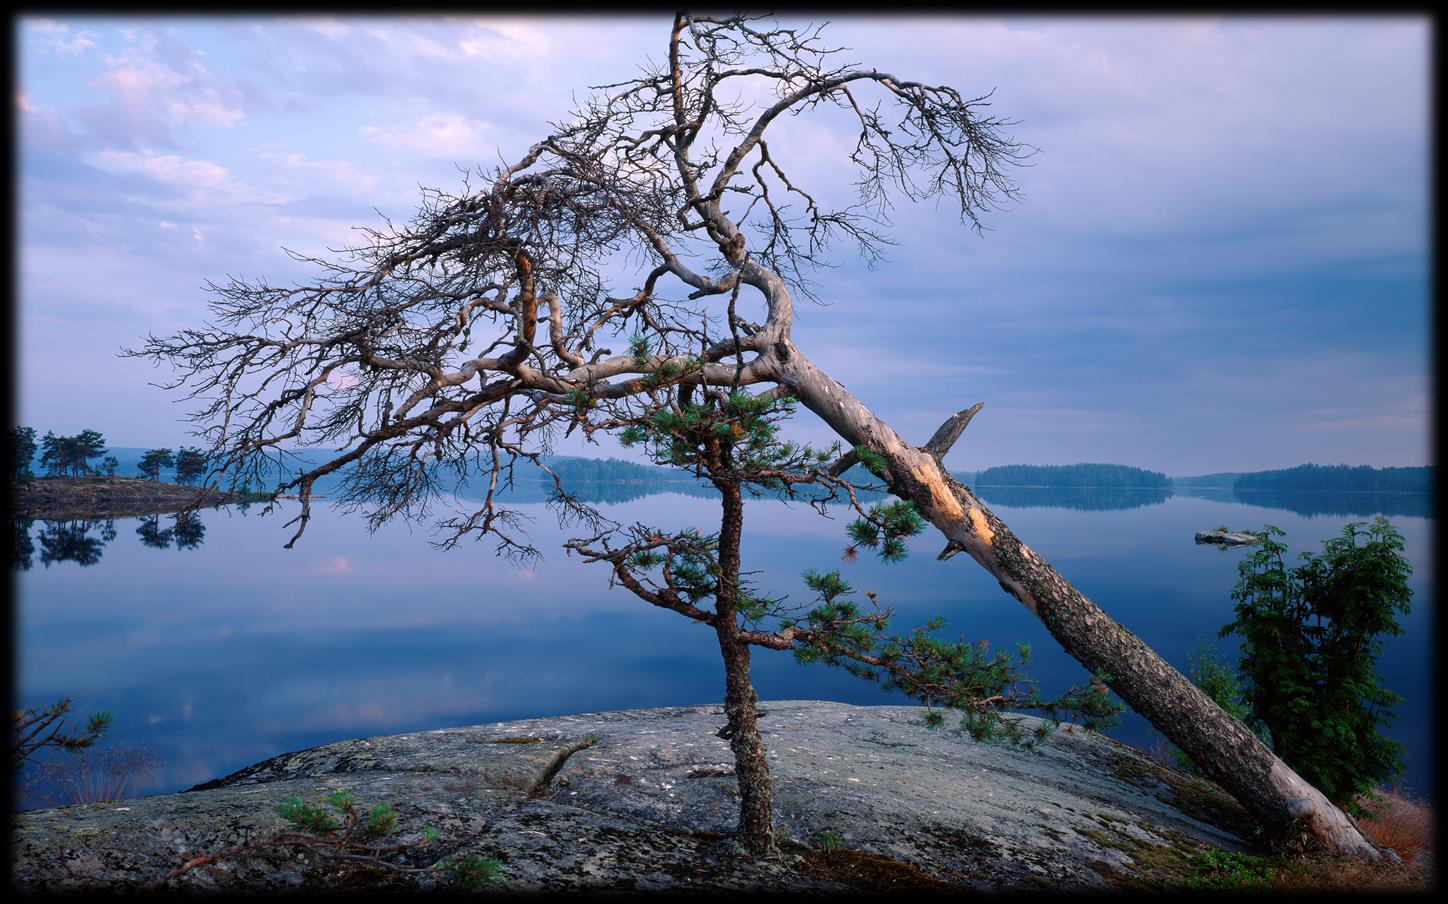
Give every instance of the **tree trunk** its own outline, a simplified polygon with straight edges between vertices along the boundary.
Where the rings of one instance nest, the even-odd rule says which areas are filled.
[[[739,593],[740,553],[743,513],[743,500],[738,482],[715,480],[723,498],[723,513],[719,538],[718,559],[720,572],[716,597],[716,630],[725,667],[726,683],[725,707],[740,796],[739,837],[742,848],[752,856],[771,856],[775,848],[772,815],[772,793],[765,747],[757,725],[757,697],[750,680],[750,651],[748,643],[741,638],[737,617]]]
[[[891,492],[909,501],[957,547],[969,554],[1044,624],[1063,649],[1088,669],[1110,675],[1109,686],[1128,704],[1201,766],[1208,776],[1234,796],[1271,834],[1283,834],[1296,825],[1325,850],[1377,859],[1380,853],[1343,812],[1278,758],[1258,738],[1140,640],[1072,586],[1039,555],[1024,544],[969,489],[952,479],[934,455],[909,445],[834,380],[814,366],[785,338],[772,347],[778,382],[826,422],[847,442],[868,448],[885,459]]]

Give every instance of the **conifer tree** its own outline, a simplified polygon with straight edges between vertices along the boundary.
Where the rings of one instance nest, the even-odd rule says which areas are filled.
[[[95,473],[95,469],[89,464],[89,459],[104,455],[106,451],[104,438],[99,432],[87,429],[74,436],[58,436],[48,431],[41,442],[41,461],[50,476],[85,476]]]
[[[38,449],[34,427],[16,426],[11,429],[10,444],[11,468],[12,480],[27,481],[34,478],[30,465]]]
[[[1402,696],[1382,686],[1376,667],[1384,636],[1402,633],[1396,616],[1410,611],[1409,562],[1402,556],[1403,538],[1388,520],[1379,515],[1371,522],[1350,522],[1338,536],[1325,541],[1320,555],[1304,551],[1296,568],[1285,567],[1281,529],[1269,524],[1257,534],[1262,543],[1240,563],[1240,578],[1234,592],[1236,619],[1222,629],[1221,635],[1236,634],[1243,638],[1239,670],[1245,681],[1244,696],[1254,719],[1265,725],[1275,753],[1338,805],[1358,814],[1357,799],[1401,771],[1404,746],[1381,733]]]
[[[568,542],[585,560],[611,563],[612,578],[640,598],[714,628],[724,665],[726,727],[720,734],[731,742],[740,794],[739,842],[748,853],[765,857],[775,849],[769,767],[758,725],[758,698],[750,678],[750,647],[792,650],[799,661],[833,663],[926,703],[959,711],[962,725],[980,740],[1003,737],[1032,744],[1049,731],[1045,722],[1028,735],[1017,718],[1001,714],[1003,708],[1036,708],[1051,714],[1078,713],[1089,728],[1107,725],[1121,708],[1107,692],[1103,676],[1052,701],[1043,700],[1020,671],[1030,653],[1021,645],[1015,660],[1003,653],[988,655],[984,646],[935,636],[945,623],[939,618],[903,637],[888,633],[890,610],[879,610],[871,593],[869,610],[860,607],[839,571],[806,571],[802,578],[819,603],[807,611],[761,592],[748,580],[740,557],[746,495],[773,494],[806,501],[821,511],[833,500],[852,505],[859,517],[849,525],[849,557],[863,547],[894,563],[906,557],[906,540],[925,528],[911,503],[897,499],[864,507],[853,484],[837,476],[844,461],[839,448],[818,450],[778,438],[778,426],[793,408],[793,400],[776,392],[757,393],[684,387],[651,395],[652,404],[607,419],[625,446],[643,446],[655,462],[691,471],[720,491],[719,533],[706,535],[695,529],[671,532],[640,524]],[[855,451],[868,467],[877,460],[866,450]],[[938,724],[942,717],[932,710],[928,722]]]
[[[161,468],[175,467],[175,459],[171,450],[167,449],[151,449],[144,454],[138,466],[141,476],[153,481],[159,481]]]
[[[183,447],[177,451],[175,456],[176,482],[182,484],[191,484],[206,473],[208,466],[208,457],[202,450],[188,447]]]

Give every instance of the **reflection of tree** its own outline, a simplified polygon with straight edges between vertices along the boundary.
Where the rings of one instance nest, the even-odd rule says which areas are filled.
[[[153,515],[140,518],[140,523],[136,530],[136,534],[140,537],[144,546],[151,548],[162,549],[170,547],[173,533],[171,528],[160,529],[160,515]]]
[[[19,517],[15,517],[12,522],[13,528],[13,543],[11,557],[11,565],[13,571],[25,571],[30,569],[33,563],[34,543],[30,533],[33,523],[32,519]]]
[[[48,807],[118,801],[134,795],[139,786],[154,775],[161,762],[160,755],[148,747],[117,745],[88,749],[55,757],[38,763],[18,788],[25,807]]]
[[[47,566],[56,562],[72,561],[82,566],[94,565],[99,561],[105,544],[115,539],[116,533],[113,521],[77,519],[68,521],[47,521],[39,536],[41,551],[40,561]]]
[[[204,525],[196,512],[180,512],[175,515],[175,522],[172,531],[177,549],[193,549],[198,547],[204,542],[205,530]]]
[[[1149,488],[1070,487],[1014,487],[977,485],[976,489],[980,496],[992,504],[1014,507],[1048,507],[1084,510],[1120,510],[1161,504],[1172,495],[1171,489]]]

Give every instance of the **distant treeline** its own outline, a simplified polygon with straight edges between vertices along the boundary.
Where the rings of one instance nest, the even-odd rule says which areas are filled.
[[[1165,474],[1125,465],[1098,463],[1080,463],[1060,466],[1020,465],[997,466],[979,471],[975,476],[975,485],[992,486],[1075,488],[1137,488],[1170,489],[1170,480]]]
[[[1171,477],[1171,481],[1174,487],[1197,488],[1220,488],[1229,490],[1233,488],[1238,478],[1242,476],[1242,472],[1223,472],[1211,474],[1192,476]]]
[[[688,474],[613,458],[599,459],[576,457],[545,457],[545,464],[564,482],[584,482],[650,484],[690,479]],[[539,472],[539,480],[552,484],[552,480],[546,473]]]
[[[1234,489],[1240,491],[1285,490],[1322,490],[1344,492],[1405,492],[1428,493],[1432,491],[1432,467],[1397,467],[1377,468],[1362,466],[1306,464],[1287,469],[1241,474],[1233,484]]]

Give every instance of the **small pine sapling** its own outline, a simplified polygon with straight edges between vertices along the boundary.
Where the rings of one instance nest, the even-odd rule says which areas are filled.
[[[945,625],[939,618],[903,637],[887,633],[890,610],[861,609],[840,572],[806,571],[803,580],[819,599],[818,605],[803,614],[755,588],[740,563],[745,493],[804,500],[823,514],[829,502],[844,501],[859,515],[848,527],[847,560],[867,548],[888,563],[906,558],[908,540],[927,525],[910,501],[894,500],[865,506],[855,485],[839,476],[853,460],[836,446],[823,451],[779,438],[779,425],[791,412],[794,400],[779,393],[708,390],[699,401],[688,384],[671,394],[655,393],[641,410],[616,406],[611,420],[624,446],[641,446],[655,462],[689,470],[720,490],[720,531],[710,535],[691,528],[672,532],[640,524],[570,541],[566,546],[589,560],[612,564],[612,580],[646,601],[715,628],[725,666],[727,725],[720,735],[731,740],[740,792],[739,841],[747,852],[764,857],[775,851],[771,788],[764,744],[757,728],[757,697],[750,679],[750,646],[793,651],[799,662],[829,662],[928,704],[960,711],[963,725],[977,739],[1005,738],[1032,745],[1051,729],[1045,722],[1028,734],[1017,720],[1000,715],[1003,708],[1033,708],[1050,714],[1079,713],[1090,728],[1106,725],[1122,707],[1106,691],[1107,676],[1052,700],[1044,700],[1020,672],[1030,653],[1022,644],[1015,662],[1003,654],[989,655],[982,644],[942,641],[933,634]],[[880,462],[866,449],[850,454],[873,471]],[[634,341],[635,356],[648,353],[643,343]],[[939,724],[938,714],[930,713],[927,724]]]

